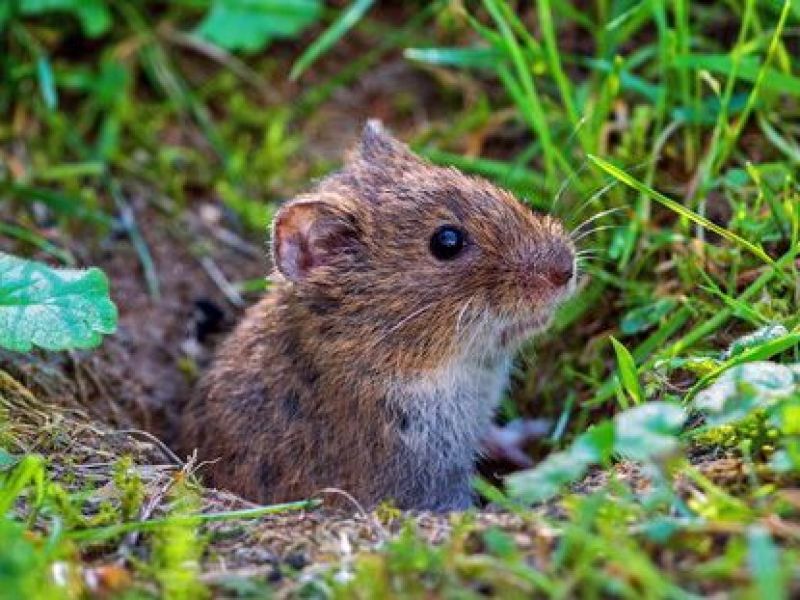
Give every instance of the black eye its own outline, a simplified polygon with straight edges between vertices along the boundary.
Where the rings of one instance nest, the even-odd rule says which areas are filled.
[[[465,237],[464,233],[460,228],[450,225],[445,225],[438,228],[433,234],[430,241],[430,250],[433,256],[440,260],[449,260],[454,258],[463,250],[465,243]]]

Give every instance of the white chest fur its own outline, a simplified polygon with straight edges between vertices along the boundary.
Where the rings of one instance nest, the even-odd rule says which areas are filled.
[[[472,462],[479,447],[479,442],[490,426],[495,409],[508,382],[511,358],[504,355],[491,360],[469,360],[459,361],[439,370],[397,383],[390,394],[391,400],[405,416],[405,426],[399,435],[411,453],[427,457],[435,463],[446,464]]]

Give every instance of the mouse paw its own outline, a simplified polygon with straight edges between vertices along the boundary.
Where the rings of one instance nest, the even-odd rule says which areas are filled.
[[[512,465],[518,469],[530,468],[535,465],[533,461],[525,452],[525,448],[530,442],[541,439],[549,433],[551,426],[550,420],[544,419],[516,419],[502,426],[493,425],[483,440],[483,446],[482,453],[486,459]]]

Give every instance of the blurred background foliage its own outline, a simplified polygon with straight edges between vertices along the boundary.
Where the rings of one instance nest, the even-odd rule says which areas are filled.
[[[108,272],[120,312],[120,338],[130,363],[155,356],[134,378],[162,365],[148,399],[176,378],[191,381],[199,370],[196,348],[182,337],[192,300],[210,295],[233,316],[265,287],[263,239],[275,206],[337,166],[367,117],[381,118],[424,157],[493,179],[538,210],[553,211],[575,230],[583,276],[580,293],[560,313],[552,331],[525,349],[500,417],[545,416],[553,423],[548,439],[529,450],[543,461],[537,471],[511,479],[518,498],[542,500],[599,466],[610,470],[611,487],[566,499],[557,550],[530,568],[508,537],[491,531],[477,543],[479,557],[462,555],[473,540],[459,531],[445,546],[433,549],[409,532],[355,566],[352,583],[330,576],[321,588],[350,598],[358,589],[459,591],[476,577],[510,593],[566,597],[578,590],[624,597],[685,597],[684,583],[696,593],[747,580],[750,597],[788,597],[796,587],[797,530],[777,528],[775,519],[796,518],[796,499],[780,487],[796,487],[798,468],[797,390],[790,366],[740,370],[717,394],[707,423],[692,402],[727,370],[762,361],[798,363],[800,192],[796,175],[800,157],[800,0],[573,0],[446,0],[400,2],[295,0],[6,0],[0,3],[0,249],[57,266],[98,265]],[[683,492],[664,484],[644,500],[619,484],[612,466],[621,454],[646,455],[660,445],[680,453],[680,461],[648,465],[683,482]],[[197,561],[197,527],[181,526],[177,550],[157,539],[157,564],[143,568],[164,582],[183,560]],[[48,560],[70,554],[58,540],[43,559],[17,525],[0,523],[15,542],[9,569],[39,573]],[[696,464],[721,455],[741,462],[735,497],[707,478]],[[81,512],[84,496],[53,495],[50,517]],[[102,524],[131,517],[116,499]],[[198,592],[196,572],[185,581],[185,594]],[[154,415],[157,424],[164,407],[139,401]],[[107,309],[101,330],[113,329]],[[683,571],[674,556],[690,557]],[[13,585],[36,586],[32,576]]]

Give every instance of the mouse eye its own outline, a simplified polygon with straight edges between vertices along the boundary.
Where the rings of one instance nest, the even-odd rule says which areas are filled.
[[[435,230],[430,241],[430,250],[433,256],[440,260],[450,260],[456,257],[463,249],[465,245],[465,234],[460,228],[450,225],[443,225]]]

